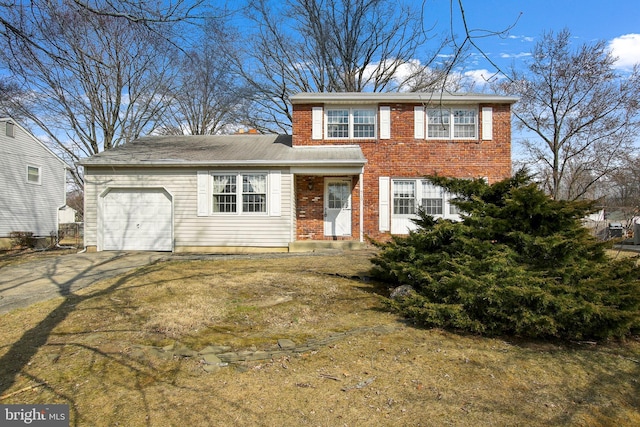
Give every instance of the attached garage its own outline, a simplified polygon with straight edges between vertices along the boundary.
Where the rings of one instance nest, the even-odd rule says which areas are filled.
[[[172,196],[161,188],[112,188],[105,191],[101,197],[101,212],[99,229],[101,230],[102,250],[173,251],[173,245]]]

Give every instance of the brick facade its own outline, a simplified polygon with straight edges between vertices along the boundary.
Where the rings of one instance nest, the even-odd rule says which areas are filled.
[[[435,140],[414,138],[414,108],[421,103],[402,102],[398,103],[375,103],[378,112],[377,135],[380,135],[379,106],[390,106],[391,139],[351,140],[312,140],[312,107],[324,105],[294,103],[293,108],[293,146],[358,144],[367,160],[364,170],[363,189],[363,230],[365,236],[378,240],[386,240],[390,234],[379,232],[379,177],[402,178],[419,178],[431,174],[462,178],[487,178],[490,183],[509,177],[511,173],[511,122],[510,103],[480,103],[468,106],[478,109],[478,138],[471,140]],[[296,176],[296,240],[324,240],[333,238],[324,236],[323,224],[324,214],[324,176]],[[360,196],[359,177],[352,177],[352,240],[360,239]],[[492,107],[493,135],[491,140],[482,140],[482,107]]]

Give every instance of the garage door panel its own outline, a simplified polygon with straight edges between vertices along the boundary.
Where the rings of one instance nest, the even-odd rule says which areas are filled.
[[[105,196],[103,202],[103,250],[139,250],[172,251],[172,214],[171,201],[168,195],[161,189],[113,189]]]

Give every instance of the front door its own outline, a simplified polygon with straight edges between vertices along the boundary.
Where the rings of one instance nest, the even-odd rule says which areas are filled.
[[[339,179],[335,178],[329,178],[325,180],[325,195],[324,218],[324,236],[351,236],[351,180],[343,178]]]

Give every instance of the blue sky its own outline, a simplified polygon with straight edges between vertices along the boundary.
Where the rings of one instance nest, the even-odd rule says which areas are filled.
[[[599,0],[463,0],[468,27],[472,29],[483,29],[495,31],[502,31],[513,25],[506,35],[477,39],[478,43],[491,60],[502,66],[509,66],[513,63],[517,66],[523,63],[542,33],[551,30],[557,32],[565,28],[570,30],[577,45],[604,39],[613,51],[614,55],[620,58],[616,66],[622,69],[628,69],[635,63],[640,63],[640,0],[614,0],[606,2]],[[450,0],[424,0],[425,10],[432,10],[438,14],[430,19],[434,20],[439,14],[438,26],[445,29],[448,25]],[[486,61],[468,61],[464,71],[468,72],[491,67]],[[421,4],[422,0],[414,0]]]

